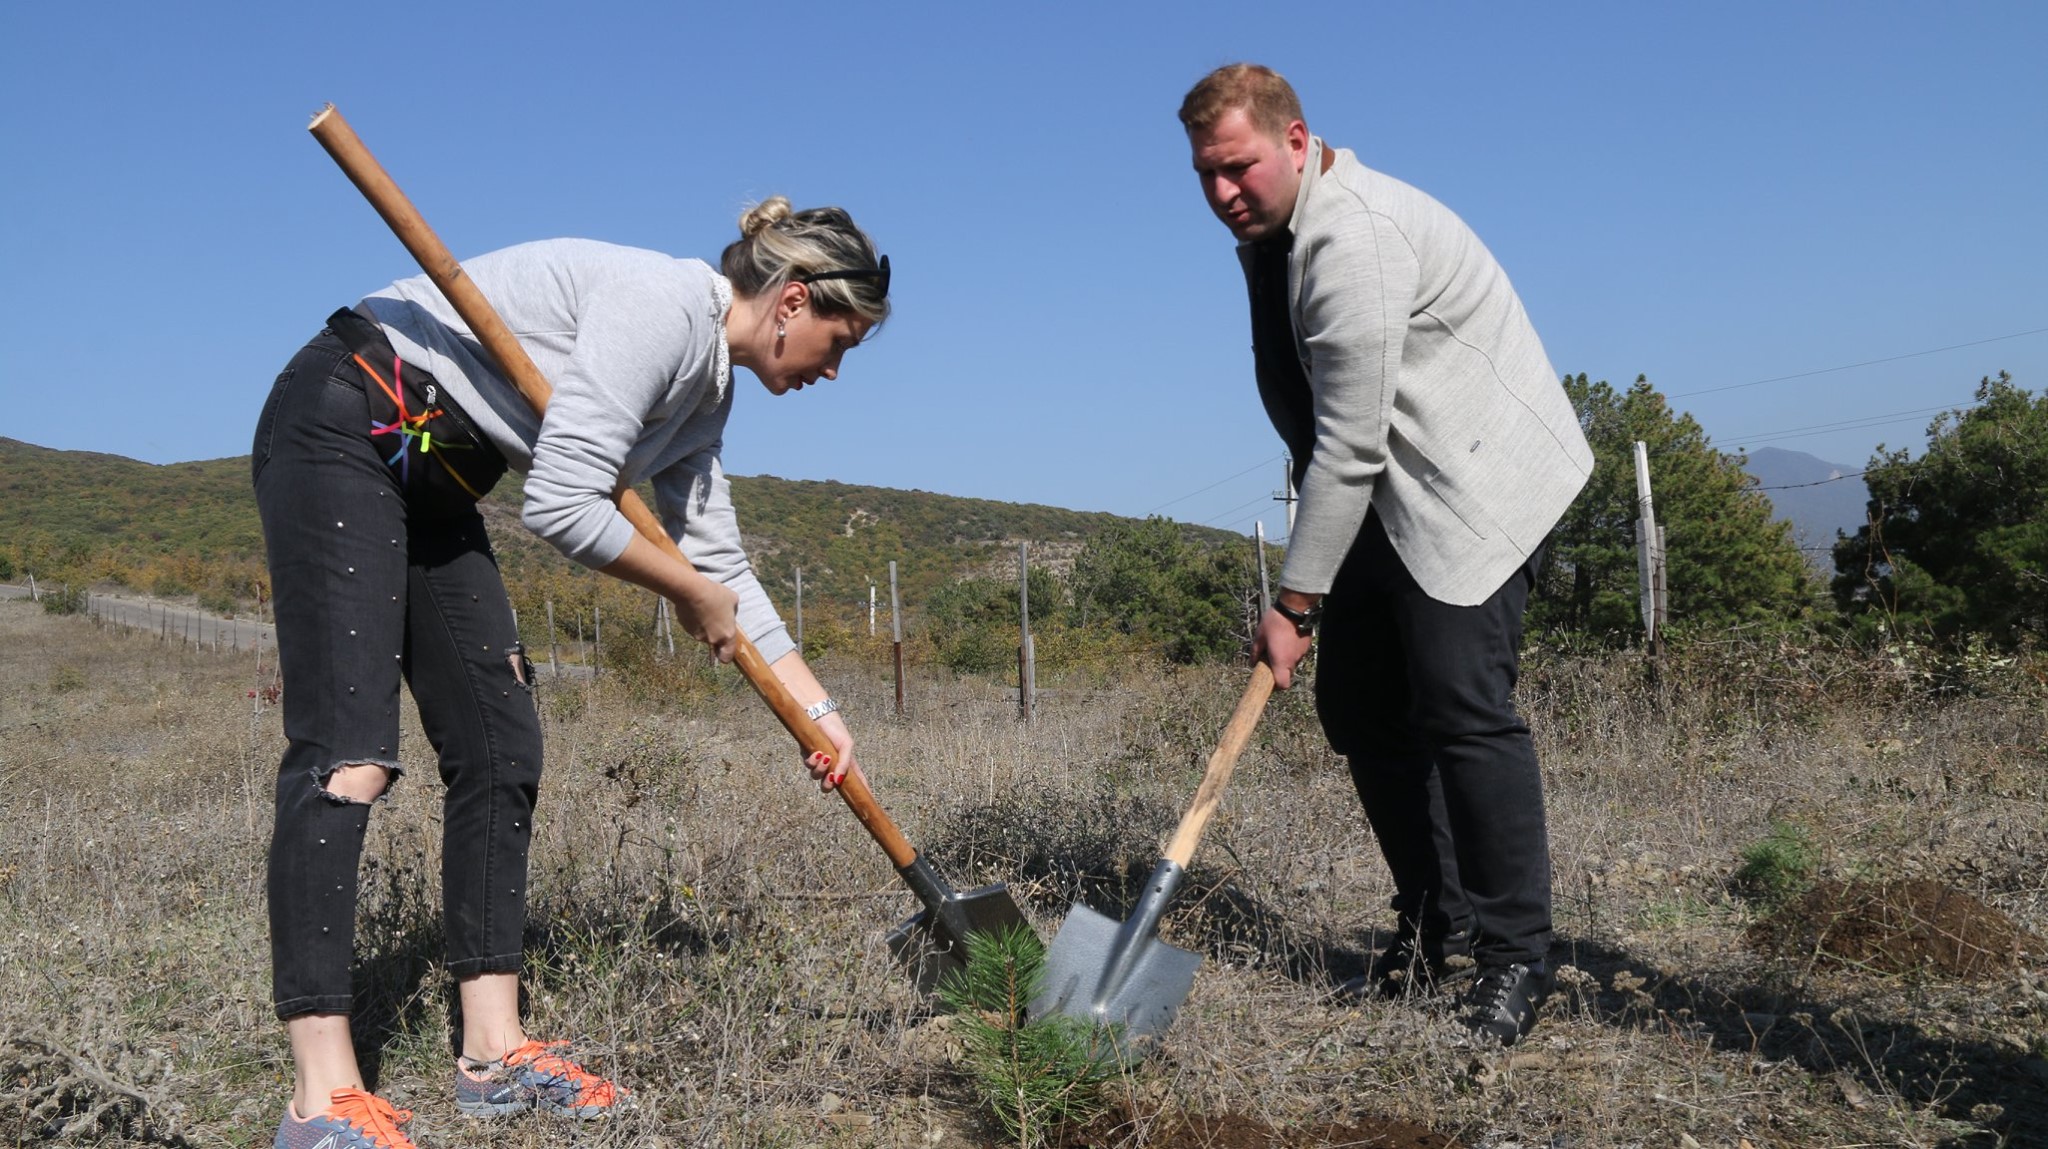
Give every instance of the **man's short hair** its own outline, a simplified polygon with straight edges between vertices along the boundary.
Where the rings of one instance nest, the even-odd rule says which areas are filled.
[[[1243,109],[1255,127],[1277,138],[1284,134],[1289,124],[1304,119],[1298,96],[1285,78],[1270,68],[1253,63],[1233,63],[1217,69],[1206,76],[1187,93],[1179,110],[1179,119],[1188,132],[1209,129],[1232,110]]]

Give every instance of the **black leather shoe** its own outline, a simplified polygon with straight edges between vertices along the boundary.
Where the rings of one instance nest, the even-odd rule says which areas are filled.
[[[1345,982],[1337,991],[1339,996],[1348,999],[1360,999],[1369,996],[1390,1000],[1427,996],[1454,989],[1472,977],[1476,967],[1469,955],[1469,935],[1461,930],[1442,939],[1420,940],[1411,934],[1401,933],[1375,959],[1368,973]]]
[[[1463,997],[1460,1021],[1478,1036],[1495,1040],[1504,1046],[1513,1044],[1532,1030],[1540,1008],[1551,992],[1553,979],[1547,971],[1535,971],[1521,963],[1481,966],[1473,983]]]

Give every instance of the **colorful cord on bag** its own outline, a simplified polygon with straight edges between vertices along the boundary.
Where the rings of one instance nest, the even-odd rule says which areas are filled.
[[[392,423],[372,421],[372,436],[394,434],[398,436],[398,449],[385,462],[399,467],[402,483],[409,484],[410,447],[413,441],[418,439],[420,455],[427,456],[434,450],[431,432],[424,429],[426,422],[444,413],[438,408],[415,415],[408,414],[402,390],[402,360],[395,356],[393,376],[399,386],[389,383],[358,353],[352,357],[394,403],[398,414]],[[447,472],[471,497],[480,501],[483,497],[460,474],[446,456],[449,449],[469,449],[472,444],[452,444],[444,441],[441,447],[440,461]]]

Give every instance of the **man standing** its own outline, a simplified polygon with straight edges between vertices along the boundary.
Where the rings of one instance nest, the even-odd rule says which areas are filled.
[[[1512,706],[1523,614],[1548,533],[1586,481],[1594,462],[1574,412],[1506,275],[1470,229],[1439,202],[1309,135],[1293,88],[1270,68],[1234,63],[1207,76],[1188,93],[1179,112],[1208,204],[1235,236],[1249,286],[1257,383],[1266,411],[1294,457],[1299,503],[1273,608],[1261,619],[1254,647],[1284,689],[1321,624],[1316,700],[1325,735],[1349,768],[1394,880],[1398,938],[1376,959],[1364,987],[1389,997],[1432,991],[1468,977],[1460,1019],[1477,1033],[1510,1044],[1528,1032],[1550,988],[1550,865],[1539,770],[1528,728]]]

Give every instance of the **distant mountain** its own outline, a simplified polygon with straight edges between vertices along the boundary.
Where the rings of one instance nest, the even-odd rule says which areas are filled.
[[[1827,550],[1835,540],[1837,531],[1853,534],[1866,520],[1867,490],[1858,475],[1862,467],[1828,462],[1810,454],[1766,446],[1749,453],[1746,468],[1773,503],[1776,518],[1790,521],[1801,545],[1810,548],[1807,553],[1822,566],[1828,565]]]

